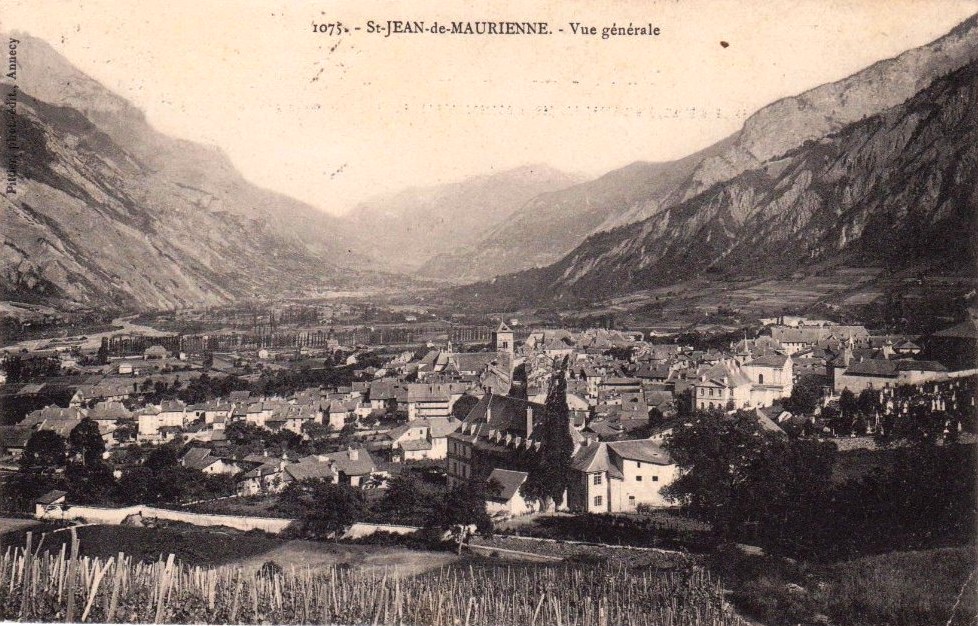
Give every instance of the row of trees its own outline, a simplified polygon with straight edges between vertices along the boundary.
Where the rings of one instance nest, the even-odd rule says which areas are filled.
[[[2,500],[19,510],[27,510],[34,500],[50,490],[58,489],[67,492],[69,501],[77,504],[108,505],[176,503],[189,500],[227,495],[234,492],[234,480],[225,476],[213,476],[179,465],[179,447],[171,445],[148,449],[136,449],[119,473],[105,458],[105,445],[95,421],[85,418],[70,432],[67,439],[50,430],[40,430],[33,433],[27,443],[18,470],[2,484]]]
[[[721,540],[757,543],[775,553],[804,558],[833,559],[886,550],[920,548],[967,539],[976,524],[974,464],[974,446],[941,445],[925,427],[902,431],[901,446],[883,452],[888,455],[868,476],[848,479],[833,476],[838,454],[833,443],[806,439],[796,439],[761,429],[754,414],[744,411],[731,415],[700,413],[674,431],[666,445],[682,474],[664,491],[694,517],[709,522]]]
[[[489,532],[493,526],[486,510],[485,491],[477,484],[459,487],[445,492],[434,492],[425,488],[415,479],[399,477],[392,480],[389,488],[383,498],[373,503],[368,503],[361,490],[346,485],[333,483],[320,479],[307,479],[290,483],[278,497],[275,509],[281,515],[299,520],[298,532],[305,538],[326,539],[341,533],[354,522],[368,520],[380,523],[406,524],[420,527],[446,530],[475,526],[479,532]]]

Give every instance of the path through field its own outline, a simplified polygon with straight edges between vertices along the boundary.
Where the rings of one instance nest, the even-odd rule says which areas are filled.
[[[447,565],[458,560],[457,556],[447,552],[417,551],[387,546],[366,546],[297,540],[292,540],[267,552],[235,562],[249,571],[257,570],[266,562],[273,561],[287,571],[294,566],[298,572],[307,568],[316,571],[334,565],[345,565],[364,570],[396,567],[400,575],[412,575],[421,573]]]
[[[28,528],[39,525],[38,521],[31,519],[0,517],[0,534]]]

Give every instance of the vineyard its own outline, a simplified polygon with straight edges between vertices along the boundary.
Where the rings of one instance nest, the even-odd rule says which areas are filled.
[[[314,572],[266,567],[253,574],[233,565],[208,568],[179,564],[173,557],[152,563],[141,562],[123,554],[107,559],[78,556],[78,541],[56,553],[31,551],[30,541],[24,548],[8,548],[0,559],[0,619],[36,622],[163,623],[295,623],[390,624],[448,626],[531,625],[725,626],[744,623],[724,607],[720,586],[702,571],[660,572],[607,565],[592,567],[566,564],[547,567],[511,566],[481,563],[449,566],[412,576],[400,576],[394,568],[370,569],[332,567]]]

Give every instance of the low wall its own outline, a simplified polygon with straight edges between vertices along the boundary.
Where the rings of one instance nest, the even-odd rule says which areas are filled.
[[[126,518],[134,515],[144,518],[152,518],[183,522],[199,526],[223,526],[243,531],[258,530],[278,534],[290,525],[294,520],[283,518],[275,518],[240,516],[198,513],[166,509],[141,505],[117,508],[98,507],[66,504],[38,508],[35,515],[38,519],[75,520],[92,523],[120,525]]]
[[[385,532],[394,534],[405,535],[411,534],[419,530],[417,527],[409,526],[383,524],[361,523],[357,522],[353,524],[342,537],[346,539],[357,539],[371,535],[377,532]]]

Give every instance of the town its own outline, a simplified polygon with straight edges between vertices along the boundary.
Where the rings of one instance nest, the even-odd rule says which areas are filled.
[[[765,432],[835,442],[840,449],[875,446],[902,416],[927,411],[942,415],[942,436],[961,441],[974,436],[975,328],[973,320],[923,337],[872,334],[864,327],[794,316],[763,319],[742,338],[709,347],[673,343],[627,330],[527,328],[516,318],[501,319],[496,326],[456,326],[420,345],[396,345],[417,336],[365,327],[343,333],[309,327],[315,316],[290,307],[267,311],[265,325],[253,320],[252,331],[227,329],[206,334],[114,334],[102,338],[96,349],[81,348],[82,340],[51,340],[35,350],[5,350],[3,366],[5,425],[0,428],[0,446],[7,471],[16,471],[27,450],[34,459],[40,446],[62,447],[80,432],[97,432],[104,445],[103,460],[112,477],[124,485],[153,449],[173,449],[182,467],[194,470],[201,481],[173,500],[213,492],[214,498],[269,496],[309,477],[382,494],[395,478],[417,466],[425,469],[424,477],[447,490],[477,482],[498,489],[485,492],[487,509],[497,522],[547,508],[570,512],[625,513],[676,505],[663,493],[680,471],[663,444],[674,428],[698,413],[748,413]],[[528,496],[524,487],[550,437],[568,437],[570,458],[566,492],[552,501]],[[105,485],[95,495],[69,481],[65,489],[31,495],[67,504],[108,504]],[[546,429],[558,384],[562,434]]]

